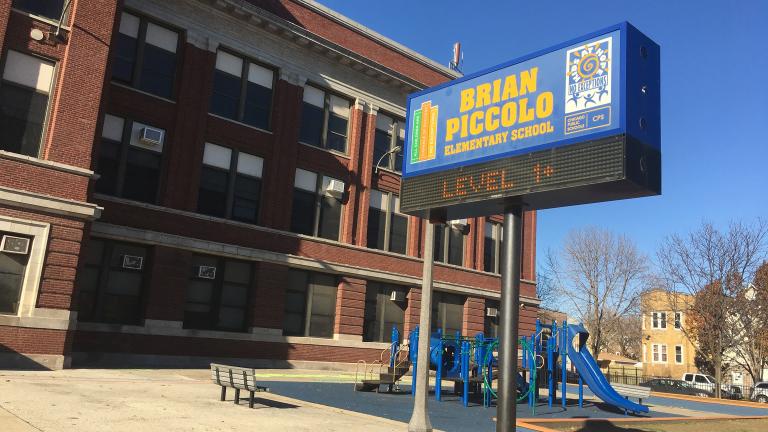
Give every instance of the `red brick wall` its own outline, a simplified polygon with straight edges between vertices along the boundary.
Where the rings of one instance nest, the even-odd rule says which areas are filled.
[[[334,325],[334,333],[347,335],[362,336],[363,332],[364,315],[366,292],[367,281],[349,277],[341,277],[337,293],[336,312],[336,317]]]
[[[411,331],[412,331],[419,325],[419,321],[421,306],[421,288],[411,287],[407,296],[407,305],[404,318],[404,338],[407,338]]]
[[[0,326],[0,353],[15,353],[53,355],[61,355],[65,352],[68,352],[71,344],[71,338],[68,331],[5,326]]]
[[[158,246],[153,249],[147,280],[145,316],[148,319],[179,321],[183,320],[186,291],[190,275],[190,266],[193,253],[183,250]]]
[[[318,14],[301,4],[287,0],[248,0],[249,2],[273,13],[284,19],[299,25],[309,31],[359,54],[382,64],[389,68],[429,86],[433,86],[446,81],[449,77],[442,73],[433,70],[408,57],[401,54],[362,34],[343,26],[328,18]]]
[[[289,267],[263,262],[257,264],[257,282],[255,292],[251,292],[251,326],[265,328],[282,329],[283,323],[285,291],[289,283]]]
[[[473,336],[479,332],[484,332],[485,304],[485,300],[480,298],[468,297],[465,302],[464,306],[462,332],[464,336]]]
[[[11,0],[0,0],[0,53],[4,53],[4,37],[1,35],[5,35],[7,27],[10,14]]]

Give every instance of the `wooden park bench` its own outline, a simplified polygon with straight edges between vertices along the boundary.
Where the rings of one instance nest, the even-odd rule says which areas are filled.
[[[651,391],[649,387],[639,386],[624,384],[611,384],[615,391],[620,395],[626,398],[633,397],[638,398],[641,405],[643,398],[648,398],[650,395],[650,391]]]
[[[255,369],[237,367],[211,363],[211,377],[213,382],[221,387],[221,401],[225,401],[227,387],[235,388],[235,394],[234,403],[239,405],[240,395],[240,390],[250,391],[249,403],[249,407],[253,409],[254,403],[254,392],[268,391],[270,390],[266,387],[256,385]]]

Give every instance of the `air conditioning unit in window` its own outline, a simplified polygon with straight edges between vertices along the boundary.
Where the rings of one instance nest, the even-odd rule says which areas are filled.
[[[149,127],[145,127],[140,130],[140,134],[139,139],[141,143],[146,145],[152,147],[158,146],[162,144],[164,135],[164,131],[157,129]]]
[[[143,257],[139,256],[127,255],[123,255],[122,267],[126,269],[137,270],[141,270],[143,267]]]
[[[399,291],[395,290],[396,291],[392,291],[390,298],[391,301],[397,302],[404,301],[405,299],[405,294],[403,291]]]
[[[448,221],[448,223],[451,227],[456,229],[461,230],[465,229],[467,226],[467,219],[456,219],[458,220],[454,220]]]
[[[338,199],[341,199],[344,193],[345,189],[345,185],[342,181],[333,179],[329,182],[326,188],[325,193],[330,196],[334,197]]]
[[[12,254],[17,254],[26,255],[29,251],[30,239],[21,237],[17,237],[8,235],[4,235],[0,241],[0,252]]]
[[[486,316],[491,317],[498,317],[498,309],[493,307],[489,307],[487,308],[486,309]]]
[[[199,266],[198,269],[198,273],[197,271],[198,278],[207,279],[215,279],[216,277],[216,267],[212,266]]]

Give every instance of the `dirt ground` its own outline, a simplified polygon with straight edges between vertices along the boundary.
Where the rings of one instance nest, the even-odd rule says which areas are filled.
[[[718,431],[737,432],[768,432],[768,419],[723,419],[718,420],[674,421],[623,422],[619,421],[610,422],[602,420],[589,421],[586,425],[581,424],[577,426],[571,424],[557,423],[539,424],[548,428],[566,432],[589,432],[593,431],[606,432],[714,432]]]

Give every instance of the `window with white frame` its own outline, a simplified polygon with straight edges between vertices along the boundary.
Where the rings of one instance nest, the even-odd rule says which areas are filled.
[[[231,219],[252,224],[258,223],[263,166],[263,159],[253,155],[210,143],[205,144],[198,199],[198,211],[204,214]]]
[[[101,140],[98,150],[96,170],[100,177],[96,180],[95,188],[97,192],[148,203],[157,203],[161,178],[161,168],[165,137],[165,130],[109,114],[105,114]]]
[[[502,240],[503,228],[502,224],[495,222],[485,222],[484,249],[484,271],[499,274],[500,272],[499,262],[500,258],[500,251]]]
[[[29,55],[9,49],[0,64],[4,64],[0,84],[0,143],[0,150],[12,152],[34,157],[38,157],[44,132],[49,103],[49,97],[51,93],[55,71],[55,63],[38,57]]]
[[[336,191],[346,188],[344,183],[337,179],[302,169],[297,169],[295,176],[293,202],[291,220],[291,231],[297,233],[320,237],[338,241],[341,221],[342,207],[341,194]]]
[[[667,327],[666,323],[667,313],[665,312],[652,312],[652,329],[666,329]]]
[[[678,364],[682,364],[683,362],[683,349],[682,345],[676,345],[675,348],[675,363]]]
[[[682,313],[680,312],[675,312],[674,315],[674,327],[676,330],[680,330],[682,326]]]
[[[468,227],[466,219],[450,221],[447,225],[439,224],[435,224],[434,229],[435,246],[434,247],[434,261],[460,266],[463,265],[465,239],[468,233]]]
[[[173,98],[174,93],[177,59],[177,52],[179,44],[179,32],[139,16],[122,11],[117,35],[113,46],[112,75],[112,80],[129,85],[139,90],[169,99]]]
[[[398,120],[384,114],[378,113],[376,119],[376,130],[375,128],[373,163],[378,165],[378,167],[400,172],[403,164],[403,154],[405,134],[405,122],[402,120]]]
[[[408,216],[399,211],[400,198],[391,193],[387,193],[372,189],[370,196],[370,205],[368,217],[367,238],[367,247],[372,248],[405,254],[407,243]]]
[[[0,232],[0,243],[3,247],[0,250],[0,314],[16,314],[18,311],[26,269],[29,262],[29,253],[31,249],[32,239],[25,236],[9,232]]]
[[[663,344],[652,344],[652,363],[667,363],[667,345]]]
[[[345,153],[347,152],[348,130],[350,110],[350,101],[342,97],[332,94],[313,86],[308,85],[304,87],[300,135],[300,141],[313,146]]]
[[[217,55],[214,76],[213,90],[210,103],[210,112],[214,114],[269,131],[270,127],[274,80],[274,70],[261,65],[242,57],[223,50],[218,50]]]

